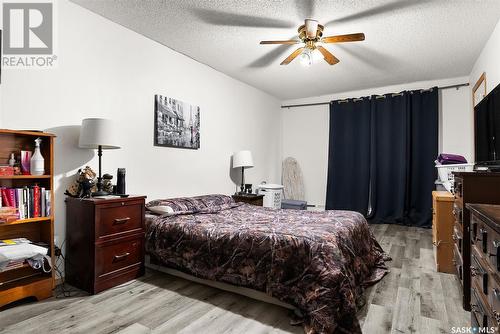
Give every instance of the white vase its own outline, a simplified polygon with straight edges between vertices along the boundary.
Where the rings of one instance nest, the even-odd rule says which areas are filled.
[[[35,141],[35,149],[34,153],[31,158],[30,171],[31,175],[39,176],[40,175],[44,175],[45,172],[44,167],[44,159],[40,151],[40,144],[42,140],[38,137]]]

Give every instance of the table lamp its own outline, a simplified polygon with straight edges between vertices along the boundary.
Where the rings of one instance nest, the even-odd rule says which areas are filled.
[[[241,168],[242,177],[241,178],[241,184],[240,188],[241,192],[239,193],[244,193],[244,170],[245,168],[249,168],[254,166],[251,152],[247,150],[243,150],[245,151],[240,151],[234,154],[233,155],[233,168]]]
[[[97,183],[97,191],[91,195],[96,196],[104,196],[110,194],[102,190],[103,183],[102,182],[102,150],[111,149],[118,149],[121,147],[117,145],[114,133],[114,125],[111,120],[99,118],[88,118],[83,120],[79,140],[79,148],[98,149],[99,169]]]

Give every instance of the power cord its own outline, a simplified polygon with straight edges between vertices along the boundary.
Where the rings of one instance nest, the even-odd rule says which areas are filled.
[[[77,295],[81,295],[80,291],[68,285],[65,281],[65,277],[62,272],[62,268],[65,262],[65,258],[62,252],[62,248],[64,247],[65,239],[60,247],[56,246],[55,247],[54,251],[56,258],[54,266],[54,270],[55,270],[60,279],[60,283],[55,289],[55,298],[64,298],[73,297]]]

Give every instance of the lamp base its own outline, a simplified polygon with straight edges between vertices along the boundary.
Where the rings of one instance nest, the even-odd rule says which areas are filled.
[[[109,193],[105,191],[102,190],[92,193],[92,197],[102,196],[106,196],[110,194]]]

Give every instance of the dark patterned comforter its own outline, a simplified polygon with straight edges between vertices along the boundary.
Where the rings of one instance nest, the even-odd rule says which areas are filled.
[[[309,333],[330,333],[337,332],[360,333],[360,327],[356,317],[357,301],[361,300],[363,288],[380,280],[387,271],[384,261],[385,255],[369,229],[368,224],[361,214],[348,211],[332,211],[318,212],[291,210],[277,210],[230,202],[196,209],[180,210],[173,216],[148,216],[146,246],[149,254],[166,265],[199,277],[251,288],[265,292],[269,295],[298,308],[303,315],[305,331]]]

